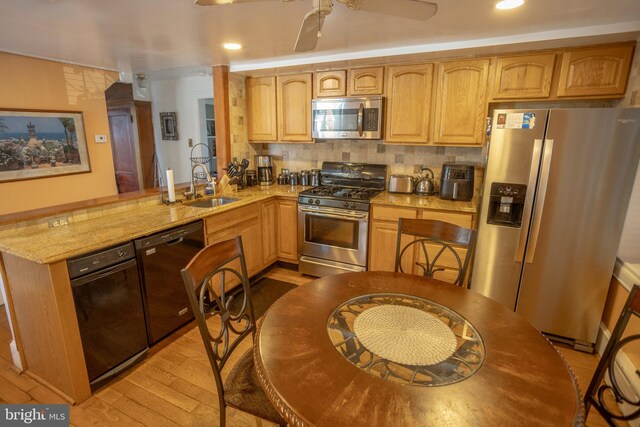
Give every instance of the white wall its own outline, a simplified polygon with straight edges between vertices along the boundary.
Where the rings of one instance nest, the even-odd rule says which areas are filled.
[[[151,81],[149,85],[152,101],[153,123],[157,152],[161,168],[165,170],[169,167],[174,170],[174,178],[176,183],[190,182],[191,164],[191,148],[188,144],[188,139],[193,139],[193,145],[207,141],[201,141],[199,104],[198,99],[213,98],[213,80],[211,76],[192,76],[180,78]],[[176,112],[177,118],[178,141],[163,141],[159,116],[160,112]]]
[[[627,263],[636,264],[640,264],[640,165],[639,167],[636,176],[623,230],[623,232],[618,251],[618,258]]]

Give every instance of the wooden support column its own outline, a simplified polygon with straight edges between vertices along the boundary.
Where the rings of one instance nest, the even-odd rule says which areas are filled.
[[[212,66],[213,82],[214,112],[215,123],[217,167],[218,177],[222,176],[223,169],[231,159],[230,122],[229,91],[229,68],[225,65]]]

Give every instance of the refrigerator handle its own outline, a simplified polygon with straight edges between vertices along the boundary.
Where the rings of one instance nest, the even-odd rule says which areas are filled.
[[[542,168],[539,181],[539,187],[537,193],[533,215],[533,222],[530,241],[526,257],[526,263],[532,263],[535,253],[539,233],[549,177],[554,140],[552,139],[545,139],[544,152],[542,160]]]
[[[522,222],[519,240],[515,260],[517,262],[522,262],[524,255],[529,227],[531,221],[534,191],[538,175],[540,164],[540,158],[542,150],[543,139],[535,139],[532,155],[529,178],[527,185],[527,194],[524,207],[523,208],[524,212]]]

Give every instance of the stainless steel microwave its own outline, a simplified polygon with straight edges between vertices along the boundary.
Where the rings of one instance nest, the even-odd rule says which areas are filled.
[[[382,114],[383,98],[379,96],[366,97],[322,98],[312,100],[312,137],[319,139],[382,139]]]

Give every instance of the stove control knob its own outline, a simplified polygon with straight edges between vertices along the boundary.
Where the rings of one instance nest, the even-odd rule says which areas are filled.
[[[308,200],[307,198],[307,203],[312,204],[313,204],[314,199],[310,198]]]
[[[351,206],[352,209],[355,209],[356,207],[356,203],[352,203]]]
[[[320,204],[320,199],[315,199],[315,204],[318,205]]]
[[[349,202],[344,202],[343,206],[346,208],[349,208],[350,205]]]

